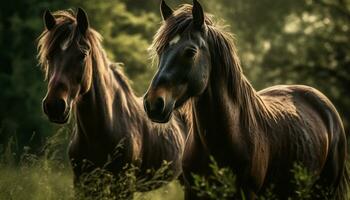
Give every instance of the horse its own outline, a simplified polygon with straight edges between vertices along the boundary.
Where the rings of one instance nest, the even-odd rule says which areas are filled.
[[[181,117],[177,116],[167,126],[159,126],[148,119],[143,109],[142,98],[136,97],[119,65],[110,61],[101,45],[101,35],[90,27],[88,17],[85,11],[79,7],[76,14],[71,10],[58,11],[53,14],[46,9],[43,19],[46,28],[38,38],[38,58],[48,83],[47,93],[42,102],[44,112],[50,121],[59,124],[65,124],[70,117],[71,111],[74,118],[75,129],[69,144],[68,151],[69,157],[74,174],[74,184],[75,188],[80,184],[82,175],[89,173],[96,169],[104,169],[116,176],[120,175],[127,164],[131,164],[138,168],[137,178],[150,177],[147,171],[160,169],[166,160],[168,164],[166,171],[168,175],[161,178],[163,182],[173,180],[181,174],[182,168],[182,155],[184,150],[187,128]],[[118,156],[114,150],[121,144],[122,148],[118,148]]]
[[[153,42],[150,48],[158,62],[158,69],[151,82],[148,90],[144,96],[144,106],[148,116],[153,122],[166,123],[172,119],[172,111],[188,107],[182,111],[187,113],[193,124],[186,143],[183,161],[183,172],[186,181],[185,192],[185,199],[208,199],[198,197],[197,192],[193,188],[194,182],[193,173],[208,178],[212,172],[209,166],[212,156],[220,167],[226,167],[232,170],[236,175],[236,184],[246,199],[255,199],[273,186],[274,192],[278,199],[286,199],[295,196],[293,180],[293,167],[296,163],[313,174],[312,178],[313,190],[318,195],[312,196],[316,199],[347,199],[349,177],[346,165],[347,147],[347,141],[341,118],[329,99],[319,91],[311,87],[302,85],[277,85],[258,91],[254,89],[243,73],[233,40],[232,34],[216,23],[211,15],[205,14],[201,5],[197,0],[193,0],[193,6],[186,4],[173,11],[163,0],[161,4],[161,12],[163,23],[155,35]],[[327,196],[319,194],[322,189],[327,191]],[[237,195],[235,199],[244,198]]]

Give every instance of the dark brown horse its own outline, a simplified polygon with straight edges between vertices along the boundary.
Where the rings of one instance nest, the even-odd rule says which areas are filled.
[[[193,128],[185,148],[183,165],[185,177],[188,183],[186,187],[186,199],[199,199],[191,187],[193,183],[192,173],[206,176],[210,174],[209,162],[211,154],[221,167],[230,167],[237,175],[237,185],[244,192],[246,199],[255,199],[256,195],[261,194],[273,184],[278,199],[285,199],[289,196],[293,196],[293,175],[291,170],[296,162],[318,177],[315,181],[315,189],[326,190],[329,196],[313,197],[323,199],[329,198],[346,199],[348,175],[345,165],[347,150],[347,143],[342,122],[335,108],[325,95],[313,88],[301,85],[279,85],[256,92],[243,74],[231,35],[215,24],[209,15],[205,15],[200,4],[195,0],[193,6],[185,5],[174,11],[162,1],[161,10],[164,22],[155,36],[152,48],[159,59],[159,68],[144,98],[145,109],[151,119],[156,122],[166,122],[171,120],[171,112],[185,104],[190,103],[188,114],[192,118]]]
[[[79,8],[76,17],[72,11],[58,11],[52,15],[49,11],[45,11],[44,18],[46,30],[39,36],[38,51],[39,60],[45,72],[48,82],[48,89],[47,94],[43,101],[43,108],[50,121],[61,124],[66,123],[72,109],[75,117],[76,129],[72,137],[69,147],[69,154],[75,177],[75,183],[79,183],[80,176],[97,168],[103,168],[117,175],[128,162],[140,168],[139,176],[143,177],[148,169],[158,169],[164,161],[172,162],[167,170],[172,172],[169,180],[176,178],[181,172],[181,164],[185,138],[186,127],[180,118],[175,117],[167,126],[160,126],[149,121],[143,110],[142,100],[136,97],[130,87],[126,78],[117,65],[110,62],[101,46],[101,36],[89,26],[87,14]],[[122,142],[123,148],[118,151],[118,157],[114,157],[115,149]],[[90,167],[83,166],[86,160]]]

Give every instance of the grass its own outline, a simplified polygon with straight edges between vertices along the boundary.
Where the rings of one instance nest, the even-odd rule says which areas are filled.
[[[25,158],[26,162],[21,162],[19,166],[3,165],[5,164],[0,165],[0,199],[9,200],[13,199],[16,200],[61,200],[73,199],[74,195],[73,186],[73,175],[69,165],[66,163],[62,163],[44,158],[39,159],[35,156],[31,155],[26,155],[30,158]],[[163,199],[176,200],[183,198],[183,192],[181,186],[177,181],[174,181],[154,191],[143,193],[137,193],[133,196],[135,200],[146,200],[150,199],[159,200]],[[105,195],[101,199],[112,199]],[[105,183],[104,188],[108,188]]]
[[[232,171],[228,168],[220,168],[212,156],[211,159],[211,163],[209,166],[213,172],[210,176],[206,177],[200,176],[193,173],[194,180],[194,184],[193,188],[198,194],[198,196],[207,198],[212,199],[231,199],[237,195],[236,185],[236,177]]]
[[[71,127],[67,126],[60,129],[51,137],[47,141],[41,156],[34,155],[29,153],[30,147],[24,147],[24,152],[20,158],[16,159],[16,155],[13,150],[17,146],[11,138],[7,145],[0,154],[0,200],[65,200],[73,199],[77,196],[81,198],[81,194],[77,194],[73,189],[73,174],[67,158],[66,150],[69,139],[69,135],[71,131]],[[133,173],[138,169],[131,167],[126,169],[122,176],[117,179],[110,178],[110,174],[103,170],[97,170],[93,173],[89,174],[85,177],[88,183],[84,187],[89,187],[91,192],[97,188],[102,192],[98,199],[105,199],[103,200],[115,199],[113,194],[118,193],[119,196],[124,192],[119,189],[128,188],[131,184],[134,192],[137,187],[152,187],[152,183],[157,183],[157,177],[161,177],[167,166],[167,162],[160,171],[153,172],[155,179],[150,181],[141,180],[136,180]],[[137,192],[133,195],[135,200],[159,200],[164,199],[175,200],[179,200],[183,199],[183,190],[177,181],[174,181],[150,192],[142,193]],[[88,199],[84,197],[81,199]],[[95,197],[90,199],[97,199]]]
[[[205,177],[193,174],[194,180],[194,184],[193,189],[197,191],[198,196],[203,197],[203,199],[218,199],[222,200],[227,199],[232,199],[236,198],[241,199],[246,199],[242,191],[238,190],[236,187],[236,177],[232,170],[228,168],[220,168],[212,156],[211,159],[211,163],[209,166],[212,172],[209,176]],[[291,170],[293,177],[292,181],[294,190],[293,194],[289,194],[293,197],[288,197],[288,200],[292,200],[296,199],[301,200],[324,199],[330,199],[330,191],[324,188],[321,189],[320,185],[315,185],[315,181],[318,177],[314,173],[307,170],[302,164],[298,163],[294,163],[293,167]],[[271,185],[263,194],[259,194],[256,200],[279,200],[275,192],[274,194],[274,185]],[[346,199],[350,199],[348,196]]]
[[[72,186],[71,173],[68,171],[46,171],[39,167],[24,168],[18,169],[11,168],[5,167],[0,168],[0,199],[16,199],[20,200],[29,199],[35,199],[39,200],[43,199],[68,199],[72,198],[73,193]]]
[[[135,175],[138,169],[132,166],[127,166],[120,177],[114,177],[108,172],[102,169],[98,169],[93,172],[83,176],[83,186],[90,196],[84,196],[84,194],[73,190],[73,176],[71,168],[68,162],[66,153],[67,143],[69,139],[69,128],[62,128],[55,135],[49,138],[40,157],[29,153],[30,147],[24,147],[24,152],[18,161],[15,160],[16,155],[12,152],[13,140],[10,140],[7,146],[0,155],[0,200],[62,200],[73,199],[78,196],[80,199],[101,199],[105,200],[114,199],[125,199],[127,195],[140,189],[151,188],[160,183],[158,178],[166,176],[165,172],[169,163],[164,163],[163,167],[157,171],[151,171],[153,177],[149,180],[137,179]],[[212,157],[210,167],[213,173],[207,177],[203,177],[193,174],[195,182],[193,189],[197,191],[199,196],[209,199],[230,199],[242,195],[241,191],[235,189],[235,185],[236,177],[230,169],[226,168],[220,168]],[[183,189],[177,181],[174,181],[150,192],[142,193],[138,192],[134,193],[134,200],[159,200],[163,199],[172,200],[180,200],[184,198],[184,194]],[[296,187],[296,198],[306,200],[313,199],[311,192],[312,184],[315,177],[300,165],[296,164],[292,170]],[[258,198],[260,200],[272,200],[277,199],[273,193],[269,191],[267,194]],[[98,194],[92,197],[92,198],[90,194]]]
[[[46,168],[43,166],[33,166],[29,168],[17,168],[17,169],[5,167],[1,167],[0,172],[0,199],[15,200],[61,200],[73,199],[74,193],[73,194],[72,174],[69,169],[60,169]],[[153,191],[145,193],[136,193],[134,200],[146,200],[150,199],[159,200],[163,199],[176,200],[183,198],[183,192],[181,186],[175,181],[163,187]]]
[[[38,159],[36,156],[28,155],[19,166],[0,165],[0,199],[9,200],[60,200],[73,199],[74,195],[71,169],[67,164],[44,158]],[[195,182],[194,190],[197,190],[199,195],[208,199],[229,199],[239,194],[234,185],[235,181],[235,176],[228,168],[219,168],[213,159],[211,166],[214,175],[206,178],[194,174]],[[183,189],[177,181],[173,182],[153,191],[144,193],[135,193],[134,200],[159,200],[163,199],[174,200],[180,200],[184,198]],[[104,174],[96,173],[97,176],[89,175],[100,179],[95,179],[92,185],[88,184],[84,186],[90,187],[91,191],[97,188],[102,188],[102,192],[98,199],[115,199],[112,187],[119,187],[127,182],[124,177],[120,183],[114,179],[110,179],[106,178],[108,174]],[[309,180],[311,180],[304,169],[297,164],[294,169],[297,183],[301,186],[297,192],[299,199],[311,199],[309,191],[310,185]],[[270,200],[275,199],[272,193],[267,197],[259,197],[263,200],[268,199]],[[128,175],[132,171],[126,171]],[[141,183],[148,184],[146,181]]]

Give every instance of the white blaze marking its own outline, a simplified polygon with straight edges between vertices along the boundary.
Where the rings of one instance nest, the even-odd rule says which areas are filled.
[[[169,43],[170,46],[175,44],[182,38],[178,35],[176,35]]]
[[[68,38],[62,42],[60,46],[63,52],[64,51],[69,47],[71,41],[70,37]]]

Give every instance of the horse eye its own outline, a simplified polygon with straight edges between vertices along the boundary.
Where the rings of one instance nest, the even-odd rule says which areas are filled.
[[[187,57],[192,58],[197,53],[197,49],[192,47],[193,48],[189,48],[185,49],[184,55]]]
[[[84,60],[87,56],[89,54],[84,52],[80,54],[79,57],[80,60]]]

